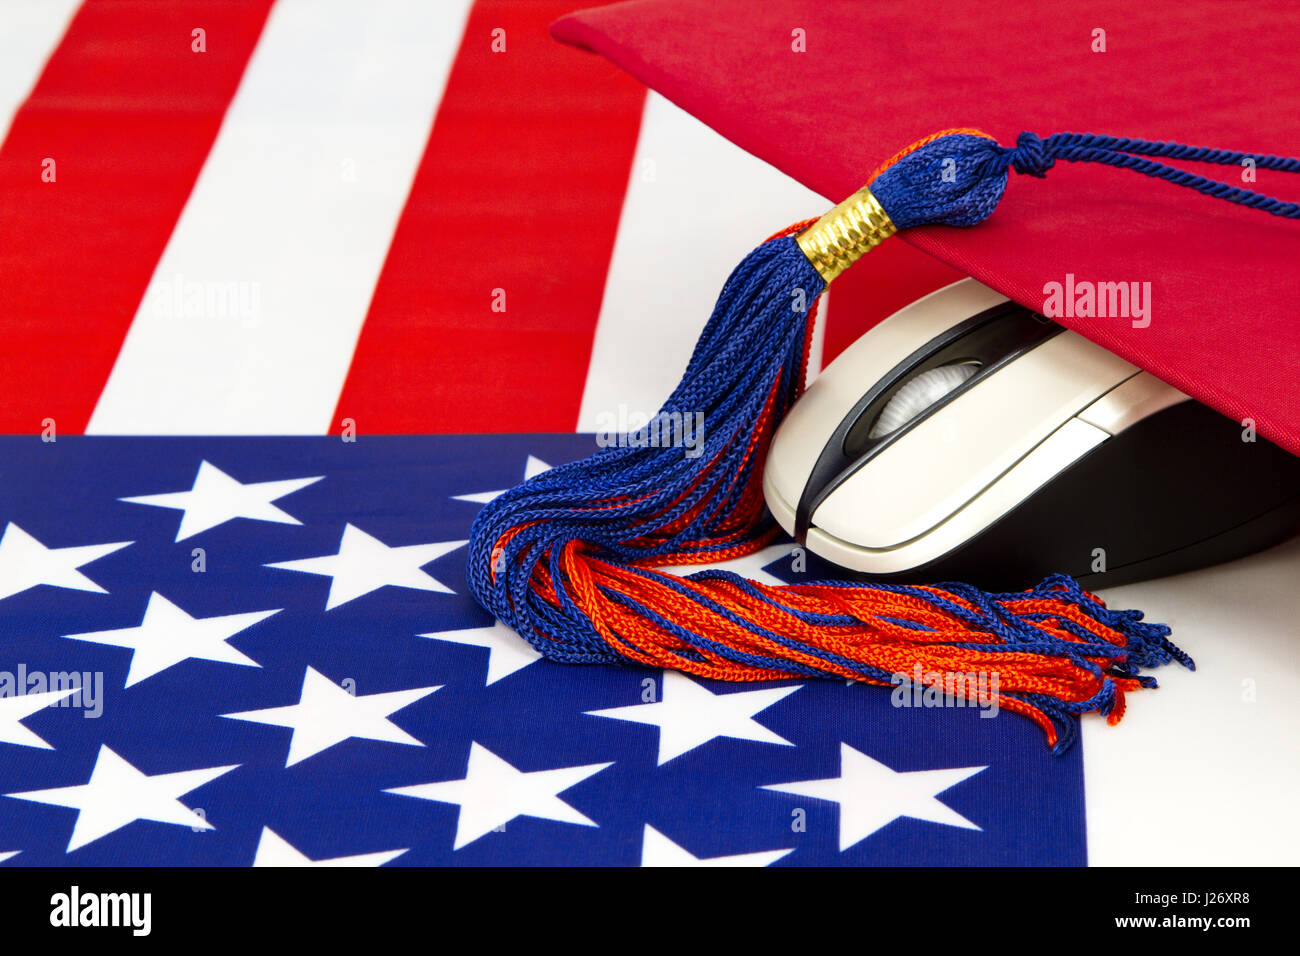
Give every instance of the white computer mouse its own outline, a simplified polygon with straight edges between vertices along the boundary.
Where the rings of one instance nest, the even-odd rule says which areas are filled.
[[[1049,573],[1066,572],[1095,588],[1202,567],[1272,545],[1300,529],[1300,460],[1092,342],[969,278],[909,304],[865,334],[822,372],[781,423],[763,472],[766,502],[779,524],[812,552],[860,575],[913,582],[961,580],[996,589],[1028,588]]]

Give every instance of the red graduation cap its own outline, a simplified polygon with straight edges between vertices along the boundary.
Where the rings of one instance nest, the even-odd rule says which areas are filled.
[[[949,0],[918,4],[876,0],[808,3],[791,0],[634,0],[572,14],[553,26],[556,38],[599,52],[731,140],[834,201],[854,193],[891,155],[924,136],[953,127],[976,127],[1010,145],[1024,129],[1046,135],[1072,129],[1286,156],[1300,155],[1300,77],[1295,50],[1300,8],[1284,0],[1226,7],[1216,2],[1055,4],[978,4]],[[996,213],[973,230],[930,226],[904,230],[900,238],[1039,312],[1049,282],[1150,282],[1150,324],[1138,328],[1127,318],[1063,314],[1057,320],[1235,420],[1252,419],[1261,435],[1300,455],[1300,225],[1105,165],[1058,162],[1041,181],[1013,175]],[[1165,158],[1159,161],[1271,196],[1300,200],[1300,177],[1247,164],[1224,167]]]
[[[813,310],[792,307],[792,292],[818,294],[856,258],[896,232],[925,251],[1081,333],[1295,452],[1300,452],[1300,330],[1289,294],[1300,275],[1300,205],[1285,198],[1300,187],[1300,130],[1282,128],[1300,103],[1289,43],[1300,15],[1256,5],[1236,13],[1233,34],[1251,38],[1247,58],[1225,58],[1217,7],[1109,5],[1094,9],[968,7],[952,0],[928,4],[635,0],[570,16],[553,27],[557,37],[601,52],[736,142],[841,203],[820,220],[795,225],[760,245],[731,273],[680,383],[659,414],[708,416],[704,453],[693,459],[653,443],[630,441],[533,478],[484,507],[471,533],[468,579],[474,598],[550,658],[572,662],[631,661],[723,679],[758,680],[787,676],[846,676],[884,685],[912,672],[936,683],[955,673],[997,672],[1000,706],[1037,720],[1058,750],[1070,744],[1077,715],[1096,711],[1118,721],[1127,691],[1155,684],[1141,669],[1188,658],[1137,611],[1115,611],[1061,574],[1023,592],[990,595],[962,583],[938,586],[826,581],[771,587],[716,569],[679,579],[660,566],[712,562],[754,551],[778,532],[764,508],[760,475],[774,429],[802,389]],[[1149,282],[1144,314],[1118,317],[1058,301],[1073,282]],[[1054,283],[1060,311],[1044,308]]]

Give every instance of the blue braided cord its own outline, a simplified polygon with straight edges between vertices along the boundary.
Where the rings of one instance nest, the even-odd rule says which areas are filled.
[[[1057,638],[1030,626],[1021,626],[1021,620],[994,605],[989,611],[1008,626],[1008,643],[987,642],[943,642],[943,646],[987,653],[1033,653],[1067,658],[1100,678],[1102,670],[1086,657],[1120,658],[1126,651],[1083,630],[1080,634],[1088,643],[1078,643]],[[670,580],[669,586],[730,620],[795,650],[818,655],[859,672],[865,671],[861,663],[834,655],[822,649],[786,638],[738,617],[728,610],[720,607],[706,597],[697,596]],[[934,593],[914,588],[860,582],[849,586],[856,590],[907,591],[925,599],[935,606],[954,611],[965,610]],[[715,569],[694,574],[689,577],[698,580],[714,579],[727,580],[753,596],[770,600],[749,581],[733,572]],[[856,623],[858,619],[846,615],[833,617],[808,613],[784,606],[779,600],[770,602],[796,618],[811,623],[837,625]],[[984,616],[965,614],[965,618],[975,627],[997,634],[994,620]],[[988,596],[966,585],[944,585],[945,588],[959,587],[982,597]],[[812,584],[845,586],[843,582],[831,581]],[[924,625],[916,625],[914,629],[929,631]],[[1024,593],[1006,596],[1024,598]],[[992,602],[981,600],[979,604],[987,606]],[[836,671],[823,672],[834,677]]]
[[[940,595],[920,587],[872,582],[823,581],[807,582],[808,586],[834,587],[857,592],[876,591],[904,594],[918,598],[963,620],[979,630],[1000,635],[1005,643],[991,642],[943,642],[944,646],[995,653],[1036,653],[1068,657],[1091,669],[1083,656],[1124,657],[1125,650],[1101,639],[1081,628],[1076,629],[1085,643],[1066,641],[1026,624],[1031,615],[1020,616],[1010,613],[995,602],[999,599],[1034,597],[1037,592],[991,595],[966,585],[950,583],[938,586],[976,604],[983,614],[973,613]],[[770,603],[803,622],[831,626],[859,623],[871,624],[849,615],[826,615],[802,611],[785,605],[779,599],[763,593],[748,580],[730,571],[715,569],[688,575],[693,580],[721,579],[730,581],[742,591]],[[928,625],[892,617],[881,618],[922,632],[933,631]]]
[[[698,650],[709,650],[719,657],[756,667],[782,671],[800,676],[816,677],[839,676],[826,671],[787,659],[741,651],[728,645],[714,641],[699,633],[667,619],[644,603],[620,592],[608,591],[608,596],[613,600],[635,611]],[[751,624],[745,626],[753,628]]]
[[[1002,695],[1020,700],[1032,706],[1036,707],[1050,718],[1058,733],[1058,740],[1051,752],[1055,755],[1063,754],[1077,742],[1079,722],[1076,715],[1070,714],[1061,707],[1061,701],[1046,695],[1025,693]]]
[[[859,674],[888,681],[888,672],[836,654],[826,649],[807,644],[740,617],[734,611],[716,603],[706,596],[696,596],[695,600],[722,617],[776,643],[801,653],[821,657]],[[756,597],[763,597],[751,583],[732,571],[707,571],[698,576],[730,580]],[[839,672],[830,670],[810,670],[810,674],[824,676],[839,676]],[[669,583],[669,587],[686,594],[690,594],[679,584]],[[791,666],[792,662],[786,661],[783,666]],[[853,623],[855,619],[849,618],[848,623]]]
[[[656,579],[671,589],[691,599],[729,621],[792,649],[823,656],[827,659],[856,670],[862,670],[860,662],[853,662],[786,637],[743,618],[704,595],[691,591],[682,583],[682,579],[670,574],[662,574]],[[771,658],[765,655],[754,655],[745,653],[732,659],[765,667],[775,666],[784,669],[791,667],[807,668],[802,673],[833,676],[833,672],[817,670],[795,662]],[[732,572],[720,570],[710,570],[697,573],[689,577],[699,580],[716,579],[728,580],[740,586],[756,596],[761,596],[749,581]],[[852,617],[835,623],[854,623]],[[678,634],[678,625],[672,624],[668,627]]]
[[[1154,667],[1173,659],[1194,670],[1193,660],[1166,638],[1170,631],[1165,625],[1139,623],[1143,615],[1140,611],[1115,611],[1089,599],[1077,581],[1065,575],[1051,575],[1029,592],[990,594],[961,583],[948,582],[936,586],[973,604],[983,613],[974,613],[940,595],[912,586],[874,583],[869,585],[847,585],[842,582],[816,582],[823,585],[865,587],[917,597],[983,631],[997,634],[1006,643],[945,642],[947,646],[985,653],[1036,653],[1068,658],[1077,665],[1099,676],[1101,670],[1087,658],[1125,659],[1132,665]],[[1001,606],[998,601],[1050,598],[1076,604],[1090,616],[1129,638],[1124,647],[1116,646],[1068,620],[1055,618],[1063,627],[1080,639],[1078,643],[1056,638],[1032,626],[1032,621],[1053,619],[1051,613],[1015,615]]]
[[[936,630],[930,626],[920,622],[912,621],[889,616],[881,615],[879,620],[894,624],[908,629],[923,632],[933,632]]]
[[[966,600],[976,606],[973,611],[941,595],[917,590],[916,596],[928,601],[937,608],[974,627],[998,636],[1002,643],[989,645],[990,650],[997,649],[1006,652],[1022,651],[1045,646],[1059,647],[1059,654],[1072,658],[1077,656],[1077,644],[1050,636],[1006,611],[996,603],[993,596],[966,585],[946,583],[939,587]]]
[[[685,577],[694,581],[715,580],[726,580],[737,586],[742,591],[754,597],[768,602],[801,622],[819,626],[851,626],[861,623],[857,617],[845,614],[831,614],[807,611],[786,604],[779,596],[775,598],[762,592],[749,580],[733,572],[721,569],[710,569],[691,573]]]
[[[611,601],[622,605],[667,629],[673,629],[674,625],[657,612],[643,603],[621,592],[605,589],[601,590]],[[709,641],[697,635],[699,641],[693,642],[686,639],[687,649],[675,651],[686,659],[705,663],[708,659],[697,644],[708,645]],[[649,649],[643,648],[625,635],[620,634],[620,639],[633,648],[643,653],[647,653]],[[723,646],[724,652],[731,650]]]
[[[1031,621],[1053,619],[1051,614],[1013,614],[1000,605],[1000,601],[1051,597],[1079,604],[1087,613],[1120,633],[1127,633],[1133,619],[1143,617],[1140,611],[1114,612],[1087,598],[1077,582],[1065,575],[1051,575],[1031,591],[991,594],[961,583],[949,582],[935,587],[961,597],[977,607],[973,612],[939,594],[921,587],[877,582],[850,582],[831,580],[807,582],[808,586],[831,587],[858,592],[872,590],[900,594],[920,599],[981,631],[998,635],[1003,642],[944,642],[945,646],[990,653],[1036,653],[1069,658],[1082,667],[1101,675],[1087,657],[1123,658],[1135,659],[1131,648],[1116,646],[1070,621],[1057,619],[1079,638],[1078,642],[1057,638],[1033,626]],[[689,575],[693,579],[723,579],[731,581],[747,593],[769,601],[804,622],[832,625],[854,624],[858,619],[843,615],[832,616],[808,613],[784,605],[759,591],[751,582],[729,571],[709,570]],[[907,625],[921,631],[932,630],[923,624],[892,618],[882,618]],[[1168,627],[1147,624],[1140,626],[1168,635]],[[1191,659],[1173,645],[1167,644],[1190,665]],[[1154,667],[1156,662],[1135,661]],[[1064,591],[1060,585],[1069,583]]]
[[[1175,659],[1190,670],[1196,670],[1192,659],[1169,641],[1163,639],[1158,643],[1152,644],[1140,630],[1125,627],[1115,628],[1129,638],[1123,649],[1106,644],[1093,646],[1100,647],[1108,646],[1112,648],[1111,652],[1103,652],[1103,656],[1121,658],[1134,668],[1134,677],[1140,667],[1156,667]],[[1083,640],[1096,640],[1095,635],[1071,621],[1056,617],[1049,613],[1039,614],[1026,614],[1024,619],[1043,621],[1055,619],[1059,626]]]
[[[561,587],[557,587],[558,610],[534,594],[530,586],[539,560],[549,551],[552,580],[562,582],[558,559],[565,544],[577,540],[593,554],[615,563],[646,562],[678,550],[686,542],[701,556],[751,540],[772,525],[731,531],[731,539],[712,547],[697,545],[702,538],[723,537],[719,526],[744,489],[739,480],[733,492],[723,493],[722,484],[750,474],[758,464],[748,452],[748,439],[774,381],[781,383],[782,397],[776,410],[778,418],[795,396],[807,313],[791,309],[793,291],[801,289],[807,307],[824,291],[824,282],[790,237],[765,242],[738,266],[725,285],[714,312],[692,354],[685,377],[664,406],[663,413],[704,413],[706,429],[701,456],[687,459],[682,448],[610,446],[583,461],[561,465],[501,495],[480,512],[471,531],[468,581],[475,599],[504,622],[532,640],[547,656],[567,660],[612,660],[616,656]],[[705,513],[674,535],[657,531],[704,499],[712,497]],[[494,584],[491,579],[492,547],[509,530],[516,529]],[[649,543],[633,541],[642,533],[656,534]]]
[[[1023,616],[1025,620],[1033,622],[1042,622],[1053,621],[1059,626],[1082,640],[1091,642],[1096,641],[1096,635],[1074,622],[1047,612],[1042,613],[1030,613]],[[1111,645],[1115,653],[1111,656],[1117,657],[1127,656],[1127,650],[1123,648],[1117,648]],[[1108,642],[1102,642],[1099,647]]]
[[[1173,660],[1190,670],[1196,670],[1194,660],[1170,640],[1171,630],[1167,625],[1145,622],[1143,612],[1136,609],[1112,609],[1090,598],[1079,583],[1068,575],[1056,574],[1044,579],[1033,591],[1034,596],[1055,599],[1076,605],[1088,615],[1103,625],[1126,635],[1128,639],[1125,650],[1131,663],[1141,667],[1156,667]],[[1014,598],[1018,595],[1003,595],[1004,598]],[[1071,623],[1061,620],[1062,625]]]
[[[1122,137],[1115,137],[1084,133],[1062,132],[1050,135],[1045,142],[1064,147],[1094,147],[1118,152],[1224,165],[1239,165],[1249,158],[1257,168],[1300,173],[1300,159],[1250,152],[1200,147],[1165,141],[1152,141]]]
[[[1133,170],[1154,178],[1163,179],[1176,185],[1188,187],[1207,195],[1285,218],[1300,218],[1300,203],[1283,201],[1274,197],[1221,182],[1191,172],[1138,157],[1097,148],[1079,147],[1056,151],[1056,158],[1074,162],[1095,162]]]
[[[705,647],[728,659],[758,667],[785,671],[803,676],[824,677],[842,677],[840,672],[825,668],[818,668],[788,659],[739,651],[727,645],[712,641],[697,632],[670,621],[626,595],[610,592],[610,596],[629,606],[641,609],[659,625],[688,643]],[[787,637],[744,619],[707,598],[674,586],[678,590],[730,621],[789,649],[818,656],[863,677],[888,684],[892,674],[882,670]]]
[[[1014,147],[1004,147],[988,138],[967,134],[945,135],[908,154],[881,173],[871,185],[872,192],[899,228],[933,224],[968,226],[982,222],[996,207],[1005,189],[1008,169],[1042,179],[1057,161],[1099,163],[1127,169],[1217,198],[1285,218],[1300,219],[1300,203],[1285,201],[1143,157],[1157,157],[1230,166],[1249,160],[1258,168],[1300,173],[1300,158],[1083,133],[1058,132],[1043,139],[1031,132],[1021,132]]]

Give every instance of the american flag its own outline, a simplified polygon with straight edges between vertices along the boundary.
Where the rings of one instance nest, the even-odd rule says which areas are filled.
[[[725,686],[660,671],[550,663],[489,617],[464,593],[464,539],[481,500],[533,470],[590,452],[587,436],[374,436],[346,444],[335,438],[78,438],[45,447],[31,438],[4,438],[6,468],[26,477],[0,499],[11,519],[0,547],[6,625],[5,656],[30,675],[50,675],[50,687],[0,699],[1,845],[32,864],[529,864],[716,865],[912,863],[1084,862],[1080,757],[1052,758],[1029,721],[985,718],[975,709],[895,709],[889,692],[836,680]],[[762,579],[769,553],[747,570]]]
[[[1293,860],[1300,836],[1291,798],[1300,782],[1294,543],[1239,563],[1104,595],[1171,624],[1199,671],[1162,670],[1160,691],[1133,695],[1122,726],[1086,719],[1081,747],[1054,759],[1028,721],[951,707],[899,707],[890,690],[827,680],[726,686],[659,671],[550,664],[479,609],[465,592],[465,538],[480,505],[524,477],[594,450],[590,433],[652,413],[675,383],[727,270],[764,236],[826,204],[596,58],[554,43],[545,27],[573,5],[552,0],[245,0],[239,3],[6,0],[0,10],[0,442],[0,865],[407,865],[452,864],[730,865],[1256,863]],[[957,276],[899,243],[836,284],[819,348],[828,359],[882,315]],[[730,566],[762,581],[789,577],[788,542]]]

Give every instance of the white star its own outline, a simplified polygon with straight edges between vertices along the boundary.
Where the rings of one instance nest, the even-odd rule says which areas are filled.
[[[253,864],[254,868],[273,867],[379,867],[408,851],[404,849],[312,860],[291,845],[268,827],[263,827]]]
[[[183,515],[174,541],[178,542],[236,518],[244,518],[285,524],[300,525],[300,521],[273,504],[278,499],[320,480],[323,476],[242,484],[205,460],[200,463],[192,488],[186,491],[120,498],[125,502],[182,510]]]
[[[936,799],[936,795],[988,768],[975,767],[898,772],[841,742],[841,777],[764,786],[764,789],[839,803],[839,849],[844,851],[901,816],[973,830],[982,829]]]
[[[519,816],[525,816],[587,826],[598,825],[560,799],[558,795],[611,765],[606,763],[527,772],[520,771],[476,742],[472,742],[466,775],[463,779],[388,789],[390,793],[455,804],[460,807],[453,849],[457,850]]]
[[[12,858],[20,853],[22,851],[0,851],[0,863]]]
[[[292,728],[291,740],[285,766],[289,767],[350,738],[359,738],[418,746],[424,745],[387,719],[392,714],[437,691],[442,685],[367,695],[355,696],[311,667],[306,668],[298,704],[220,715],[226,718]]]
[[[258,663],[226,643],[229,638],[276,613],[279,609],[241,613],[203,618],[194,618],[158,593],[152,592],[140,626],[66,635],[68,639],[126,648],[133,650],[125,687],[130,687],[182,661],[196,659],[247,666],[260,667]]]
[[[0,697],[0,742],[43,749],[54,749],[51,745],[19,723],[23,719],[40,710],[52,705],[76,692],[79,688],[73,687],[66,689],[38,693],[20,694],[10,697]]]
[[[0,600],[41,584],[106,594],[106,590],[80,572],[79,568],[133,543],[125,542],[58,548],[48,548],[11,521],[0,536]]]
[[[486,685],[490,685],[542,658],[541,654],[503,623],[497,621],[493,626],[422,634],[417,636],[425,638],[487,648],[489,652]]]
[[[332,580],[325,610],[330,610],[385,586],[396,586],[448,594],[456,593],[422,570],[423,566],[464,545],[467,541],[453,541],[401,546],[390,546],[348,523],[344,529],[338,553],[331,555],[267,564],[266,567],[330,576]]]
[[[644,828],[641,867],[765,867],[792,852],[794,848],[737,854],[708,858],[698,858],[647,824]]]
[[[453,496],[455,500],[459,500],[474,503],[485,504],[505,493],[506,489],[501,490]],[[537,475],[549,470],[552,466],[533,455],[529,455],[526,463],[524,477],[525,481]]]
[[[651,703],[631,705],[586,712],[588,715],[656,725],[660,728],[658,764],[663,764],[718,737],[723,737],[792,746],[789,742],[754,720],[753,716],[799,689],[801,685],[716,694],[677,671],[664,671],[662,681],[661,700]]]
[[[206,819],[181,803],[178,798],[235,769],[238,765],[208,768],[153,775],[144,774],[106,746],[101,745],[89,782],[83,785],[7,794],[11,798],[71,808],[79,811],[67,849],[68,853],[138,820],[147,820],[203,829],[214,829]]]
[[[734,572],[745,578],[765,584],[780,586],[788,583],[764,570],[765,566],[790,555],[796,547],[790,540],[768,546],[748,555],[719,562],[689,565],[667,565],[656,569],[683,577],[705,570],[725,570]]]

